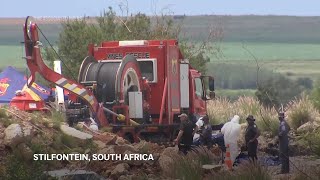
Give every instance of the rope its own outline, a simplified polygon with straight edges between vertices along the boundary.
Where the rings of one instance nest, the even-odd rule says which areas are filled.
[[[49,40],[47,38],[42,31],[38,25],[36,23],[37,28],[42,35],[48,43],[51,48],[52,48],[54,52],[60,60],[64,65],[68,71],[71,75],[74,80],[76,80],[76,79],[73,74],[72,72],[67,65],[66,65],[61,57],[56,51],[53,47]]]

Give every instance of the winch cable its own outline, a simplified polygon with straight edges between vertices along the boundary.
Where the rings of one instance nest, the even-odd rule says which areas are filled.
[[[73,79],[74,80],[76,81],[77,80],[74,76],[74,75],[67,65],[65,63],[61,57],[56,51],[53,47],[49,40],[47,38],[42,31],[40,27],[36,24],[37,29],[38,29],[41,34],[45,39],[56,55],[62,63],[63,63],[67,70],[70,74]]]

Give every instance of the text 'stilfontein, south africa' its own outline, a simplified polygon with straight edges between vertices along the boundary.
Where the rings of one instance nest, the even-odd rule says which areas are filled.
[[[56,160],[61,161],[92,161],[96,161],[94,160],[101,161],[149,161],[153,161],[154,159],[152,154],[34,154],[33,156],[33,160],[36,161],[52,161]]]

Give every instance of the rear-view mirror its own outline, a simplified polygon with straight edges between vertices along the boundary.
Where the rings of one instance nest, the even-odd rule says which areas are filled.
[[[209,89],[210,91],[214,91],[215,90],[214,79],[213,77],[209,77]]]

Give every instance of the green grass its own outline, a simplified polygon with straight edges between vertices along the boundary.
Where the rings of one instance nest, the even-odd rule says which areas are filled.
[[[225,97],[231,100],[232,101],[236,100],[241,96],[247,96],[251,97],[255,96],[255,91],[257,90],[251,89],[241,89],[237,90],[229,89],[220,89],[216,90],[216,96],[219,97],[223,97],[221,98]]]
[[[23,45],[0,45],[0,56],[1,54],[0,61],[0,71],[8,66],[12,66],[16,68],[22,72],[26,72],[27,67],[26,60],[21,57],[25,57],[25,50]],[[46,63],[47,65],[49,64],[47,63]]]
[[[316,80],[319,79],[320,75],[320,53],[319,55],[319,60],[302,59],[300,60],[289,60],[291,59],[285,60],[258,60],[258,63],[260,68],[260,72],[263,70],[268,70],[286,75],[288,77],[295,79],[302,77],[308,77],[312,79],[312,80]],[[256,71],[257,68],[255,60],[251,59],[253,60],[228,60],[212,61],[209,65],[209,67],[221,64],[241,64],[241,65],[249,67]],[[214,72],[210,72],[210,68],[209,68],[208,72],[214,74],[215,76]],[[260,79],[262,78],[260,75]]]
[[[228,60],[226,61],[235,60],[241,60],[243,61],[254,60],[252,56],[248,53],[248,49],[257,59],[262,60],[304,60],[320,60],[320,44],[296,43],[267,43],[262,41],[253,43],[247,43],[244,39],[244,42],[239,41],[237,42],[221,42],[220,47],[222,52],[220,58],[218,59],[212,56],[211,61],[215,61]]]
[[[20,69],[24,69],[26,66],[26,61],[23,59],[21,58],[25,56],[24,48],[22,46],[13,46],[15,45],[10,46],[0,45],[0,55],[1,53],[0,62],[0,69],[2,69],[5,67],[9,66],[13,66]]]

